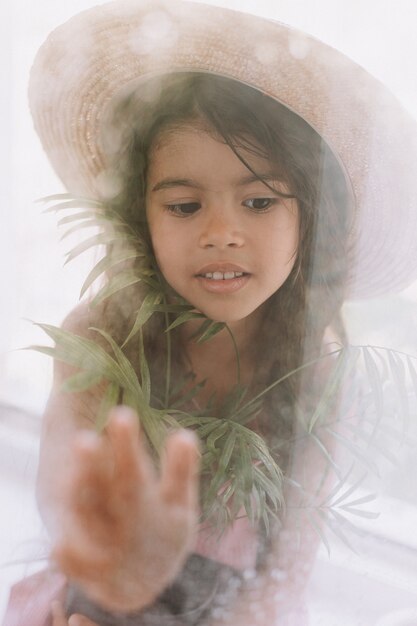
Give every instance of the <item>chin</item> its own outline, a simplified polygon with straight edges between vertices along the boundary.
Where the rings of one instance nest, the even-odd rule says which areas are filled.
[[[214,322],[220,322],[228,324],[238,323],[248,318],[253,314],[256,309],[251,309],[247,311],[237,310],[232,310],[228,311],[223,309],[222,311],[216,310],[201,310],[201,312]]]

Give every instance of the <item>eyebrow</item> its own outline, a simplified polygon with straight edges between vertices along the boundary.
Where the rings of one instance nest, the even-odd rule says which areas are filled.
[[[188,187],[196,189],[201,189],[204,187],[192,179],[166,178],[158,182],[152,187],[151,191],[155,192],[166,189],[170,189],[178,187]],[[270,174],[262,174],[256,175],[252,173],[248,175],[238,179],[235,184],[238,186],[246,186],[255,182],[260,182],[270,184],[279,182],[280,183],[284,182],[280,177]]]
[[[159,190],[169,189],[177,187],[188,187],[200,189],[203,187],[196,182],[191,179],[165,178],[158,182],[151,190],[152,192],[161,191]]]

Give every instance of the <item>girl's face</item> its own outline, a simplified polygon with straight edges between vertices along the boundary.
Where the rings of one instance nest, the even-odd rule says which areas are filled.
[[[207,132],[201,123],[189,124],[160,135],[150,153],[146,195],[147,217],[157,262],[166,280],[177,293],[213,321],[235,322],[249,317],[275,292],[280,288],[289,275],[295,261],[299,236],[299,217],[296,199],[283,199],[252,174],[227,145]],[[269,161],[242,150],[241,155],[253,170],[273,188],[288,194],[288,186],[274,177]]]

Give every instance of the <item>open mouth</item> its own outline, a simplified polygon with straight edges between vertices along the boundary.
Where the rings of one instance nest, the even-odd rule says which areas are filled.
[[[244,272],[234,271],[230,271],[224,272],[216,271],[214,272],[208,272],[199,274],[196,276],[203,278],[215,281],[230,280],[243,277],[249,274]]]

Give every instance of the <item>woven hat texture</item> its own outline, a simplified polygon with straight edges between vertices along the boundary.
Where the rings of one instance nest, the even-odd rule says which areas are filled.
[[[241,81],[278,100],[306,120],[327,142],[343,168],[354,198],[354,214],[349,243],[350,267],[349,296],[363,298],[400,290],[417,278],[417,215],[414,185],[417,178],[417,124],[385,87],[349,58],[312,37],[282,24],[236,11],[179,0],[125,0],[108,3],[80,13],[52,32],[38,53],[31,72],[29,95],[33,120],[45,150],[57,174],[71,193],[100,197],[106,161],[101,142],[102,129],[110,103],[128,87],[160,72],[205,71]]]

